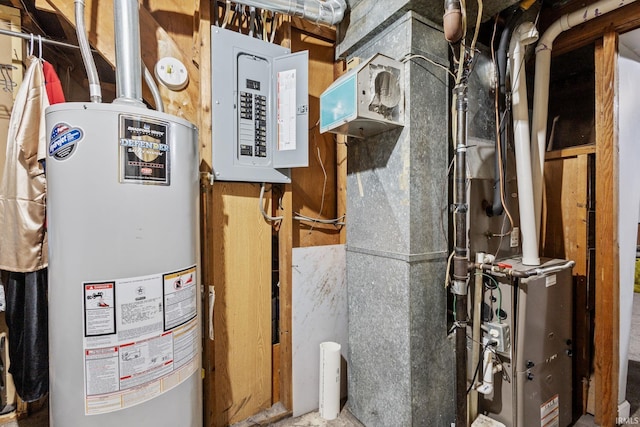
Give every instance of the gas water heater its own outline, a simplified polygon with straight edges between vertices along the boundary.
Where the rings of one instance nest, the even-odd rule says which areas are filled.
[[[198,246],[198,170],[197,129],[188,122],[170,115],[124,104],[68,103],[50,107],[45,117],[50,138],[46,166],[48,186],[49,278],[50,408],[52,427],[92,427],[135,426],[198,427],[202,425],[201,366],[200,286],[197,274]]]
[[[198,222],[199,203],[198,132],[196,127],[183,119],[146,108],[142,101],[138,11],[138,0],[114,0],[116,48],[116,100],[111,104],[102,104],[97,73],[84,32],[84,1],[76,0],[76,27],[89,81],[92,102],[56,104],[45,111],[48,138],[46,162],[49,251],[49,324],[50,426],[58,427],[202,427],[201,326],[201,292],[198,274],[199,243]]]

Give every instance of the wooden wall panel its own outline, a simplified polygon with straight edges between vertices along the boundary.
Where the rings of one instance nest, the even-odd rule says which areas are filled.
[[[271,406],[272,371],[271,308],[271,249],[272,227],[261,215],[258,206],[260,186],[255,184],[235,183],[215,183],[211,205],[213,225],[212,230],[212,258],[205,260],[211,266],[216,295],[214,318],[215,340],[215,366],[214,370],[215,392],[215,426],[222,427],[245,419]]]
[[[574,373],[573,384],[574,390],[574,414],[577,418],[587,411],[587,400],[592,363],[592,324],[593,312],[589,302],[590,289],[588,279],[588,181],[589,177],[588,162],[589,151],[583,147],[563,151],[582,154],[565,157],[547,158],[545,165],[545,205],[543,219],[542,254],[549,257],[574,260],[576,264],[573,269],[574,285],[574,314],[573,355]]]
[[[186,54],[144,6],[139,9],[142,60],[151,71],[159,59],[165,56],[172,56],[181,60],[186,66],[190,81],[186,88],[181,91],[174,92],[159,84],[159,89],[165,105],[166,112],[196,123],[199,98],[200,77],[197,68],[193,62],[191,49]],[[101,2],[97,0],[85,0],[86,25],[90,42],[110,64],[115,64],[115,56],[113,14],[113,2]],[[54,9],[65,19],[73,25],[75,21],[74,3],[66,0],[46,0],[49,7]],[[193,35],[193,22],[188,27],[189,34]],[[150,93],[145,90],[146,98]],[[152,99],[148,98],[149,102],[153,103]]]
[[[573,270],[573,275],[587,276],[587,189],[588,172],[587,167],[588,159],[586,154],[574,157],[554,160],[547,160],[545,164],[545,188],[546,192],[542,247],[542,252],[545,256],[575,260],[576,264]]]
[[[328,219],[335,218],[346,213],[338,211],[337,200],[337,175],[336,142],[335,135],[331,133],[319,134],[319,99],[321,94],[334,80],[334,46],[335,32],[327,29],[317,36],[295,26],[301,26],[304,21],[294,20],[291,32],[291,51],[309,50],[309,68],[309,164],[308,168],[295,168],[292,172],[293,211],[312,218]],[[294,225],[294,247],[303,247],[336,244],[340,243],[340,228],[333,225],[296,221]]]
[[[596,44],[596,221],[596,319],[595,328],[596,422],[601,425],[614,426],[617,413],[619,364],[619,255],[617,222],[618,214],[618,184],[617,139],[615,93],[617,85],[617,68],[618,34],[614,32],[604,34],[602,41]]]

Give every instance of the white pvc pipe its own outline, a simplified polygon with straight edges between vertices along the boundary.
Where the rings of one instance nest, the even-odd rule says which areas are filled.
[[[564,15],[550,26],[540,39],[536,49],[535,77],[534,86],[533,113],[531,135],[531,154],[533,165],[533,188],[537,236],[540,235],[541,214],[542,206],[542,196],[544,184],[544,163],[546,147],[546,138],[548,111],[550,67],[552,45],[557,36],[568,29],[636,1],[637,0],[602,0],[571,13]]]
[[[485,350],[483,360],[483,377],[482,384],[477,388],[477,392],[486,395],[493,393],[494,388],[494,384],[493,379],[495,374],[494,371],[494,367],[493,352],[489,350]]]
[[[330,25],[334,25],[342,21],[347,7],[345,0],[328,0],[324,1],[318,0],[234,0],[237,3],[294,16],[298,16],[316,23],[321,23]]]
[[[323,419],[330,420],[337,418],[340,412],[340,393],[341,359],[341,345],[334,342],[321,342],[320,347],[319,398],[319,414]]]
[[[529,126],[525,64],[524,63],[526,46],[537,41],[538,33],[533,22],[523,22],[513,32],[510,43],[510,62],[512,93],[512,105],[514,140],[515,148],[519,209],[522,239],[522,248],[523,254],[522,261],[523,265],[535,266],[540,265],[538,245],[538,237],[535,217],[534,200],[530,152]]]

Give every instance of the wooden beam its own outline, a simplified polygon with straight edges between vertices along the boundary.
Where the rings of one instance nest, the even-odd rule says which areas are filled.
[[[202,364],[204,372],[203,387],[203,413],[205,426],[214,426],[216,402],[215,383],[215,368],[216,364],[215,353],[215,333],[212,340],[209,333],[210,326],[215,324],[209,314],[209,292],[215,292],[214,279],[214,271],[213,236],[216,231],[214,223],[213,210],[213,187],[204,180],[201,186],[200,206],[201,264],[202,283],[204,291],[203,306],[203,322],[204,326],[203,349],[203,360]]]
[[[35,6],[37,9],[49,12],[56,13],[57,11],[46,1],[48,0],[35,0]]]
[[[178,92],[174,92],[160,85],[160,92],[165,103],[165,111],[195,123],[197,119],[197,107],[199,103],[199,85],[200,81],[199,72],[191,60],[190,56],[186,56],[171,37],[158,23],[147,9],[141,7],[139,12],[140,22],[140,29],[143,63],[152,71],[156,63],[161,57],[172,56],[182,61],[186,66],[189,76],[190,82],[186,88]],[[86,25],[90,42],[110,64],[115,65],[114,27],[113,3],[97,0],[85,0]],[[74,23],[74,3],[67,0],[46,0],[59,14],[72,24]]]
[[[615,425],[618,401],[619,355],[619,254],[618,231],[618,152],[616,104],[618,36],[617,32],[607,32],[601,42],[596,43],[595,56],[596,90],[596,227],[595,340],[596,422],[600,425],[610,426]]]
[[[622,33],[640,27],[640,2],[635,2],[601,16],[585,23],[577,26],[561,34],[553,44],[553,55],[559,55],[594,42],[607,32],[614,32]]]
[[[581,156],[588,154],[595,154],[596,150],[595,145],[583,145],[579,146],[573,147],[546,152],[545,156],[545,160],[550,160]]]
[[[281,207],[278,214],[283,217],[278,233],[279,249],[279,294],[280,308],[279,317],[280,367],[280,385],[279,389],[280,395],[280,401],[287,410],[293,410],[292,375],[292,241],[294,236],[292,218],[293,214],[291,185],[285,185],[283,195],[280,203]]]
[[[307,35],[311,35],[317,38],[333,44],[336,40],[336,32],[335,27],[330,27],[322,25],[317,25],[307,20],[297,17],[293,17],[291,21],[291,25],[295,28],[307,34]]]
[[[197,50],[199,56],[198,60],[200,76],[200,104],[198,110],[198,123],[200,139],[200,170],[204,172],[212,172],[212,112],[211,69],[211,9],[209,0],[201,0],[200,4],[198,33],[194,36],[194,54]]]
[[[200,93],[202,108],[198,109],[198,118],[201,172],[211,172],[210,164],[211,152],[211,101],[210,78],[205,78],[210,71],[210,0],[201,0],[198,5],[198,15],[200,19],[197,27],[197,32],[194,36],[194,44],[205,46],[198,52],[204,56],[199,58],[201,78]],[[215,292],[214,269],[213,236],[216,231],[213,214],[213,187],[205,174],[201,180],[201,256],[201,267],[205,293],[204,300],[205,304],[209,303],[209,292]],[[203,317],[205,336],[203,340],[203,367],[204,371],[203,388],[203,410],[204,426],[213,426],[216,418],[216,394],[215,369],[216,365],[215,350],[215,334],[213,341],[209,335],[209,327],[213,324],[213,320],[209,316],[210,311],[208,306],[203,311]]]

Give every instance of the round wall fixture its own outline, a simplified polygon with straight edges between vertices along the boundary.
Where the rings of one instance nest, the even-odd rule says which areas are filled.
[[[188,73],[184,64],[179,60],[173,57],[163,57],[156,63],[155,70],[156,78],[169,89],[176,91],[183,89],[188,83]]]

